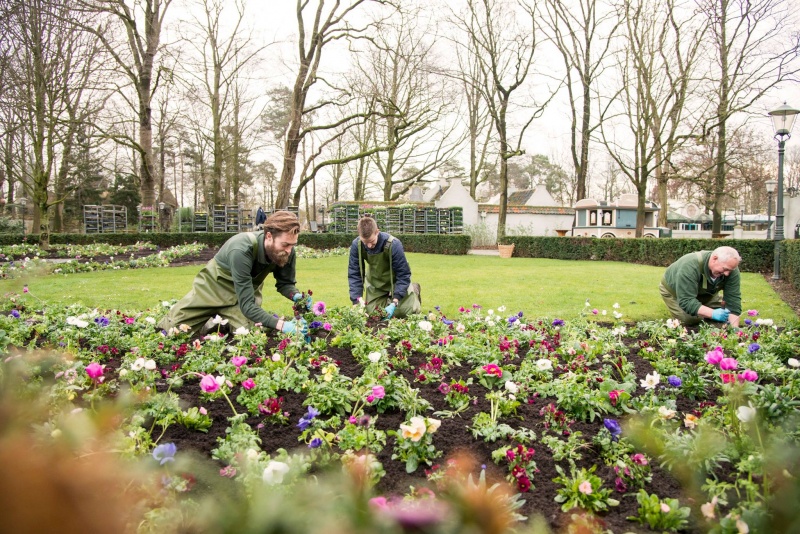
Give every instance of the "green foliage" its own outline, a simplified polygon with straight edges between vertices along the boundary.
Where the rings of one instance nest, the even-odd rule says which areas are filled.
[[[194,430],[207,433],[212,424],[211,418],[207,415],[202,414],[197,407],[192,407],[187,410],[177,415],[177,422],[190,430]]]
[[[515,244],[514,256],[522,258],[544,258],[601,261],[617,261],[666,267],[686,253],[702,250],[711,250],[720,246],[731,246],[737,249],[742,258],[740,270],[746,272],[766,272],[772,270],[774,243],[766,240],[700,239],[653,239],[649,238],[627,239],[605,239],[574,237],[565,238],[559,237],[507,236],[501,240],[501,244]],[[796,278],[800,285],[800,269]],[[800,247],[796,248],[800,256]]]
[[[610,507],[617,506],[620,501],[611,498],[612,490],[602,487],[602,479],[595,475],[596,465],[588,469],[571,469],[570,475],[566,475],[564,471],[560,466],[556,465],[559,476],[553,479],[555,483],[563,486],[557,490],[556,502],[562,504],[562,511],[566,512],[574,508],[578,508],[595,513],[606,511]]]
[[[637,501],[639,505],[637,516],[628,517],[629,520],[637,521],[642,524],[647,524],[651,529],[666,532],[672,532],[677,531],[687,526],[690,513],[690,507],[681,507],[678,499],[666,499],[662,500],[656,495],[650,495],[643,489],[637,493]]]
[[[50,234],[50,244],[81,244],[104,243],[123,245],[132,245],[139,241],[148,241],[163,248],[191,243],[197,243],[212,247],[219,247],[236,234],[223,232],[173,232],[169,233],[151,232],[142,233],[130,232],[124,233],[73,234]],[[399,234],[395,236],[402,241],[405,252],[411,252],[452,255],[465,255],[471,247],[471,237],[463,234]],[[298,241],[300,245],[316,249],[349,248],[356,235],[346,234],[300,232]],[[0,231],[0,245],[11,245],[19,243],[19,235]],[[39,235],[30,235],[26,237],[28,243],[39,244]]]

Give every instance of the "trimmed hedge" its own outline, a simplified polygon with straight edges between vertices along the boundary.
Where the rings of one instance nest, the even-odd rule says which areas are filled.
[[[660,239],[648,238],[626,239],[609,239],[582,237],[553,237],[507,236],[502,240],[502,244],[515,244],[514,256],[574,260],[616,261],[666,267],[686,253],[702,250],[709,250],[722,246],[731,246],[737,249],[742,257],[740,269],[747,272],[770,272],[773,268],[774,241],[770,240],[696,239]],[[783,250],[792,241],[783,241]],[[782,257],[782,266],[787,261]]]
[[[796,240],[784,240],[781,244],[781,278],[791,283],[794,288],[800,290],[800,241]]]
[[[77,244],[106,243],[117,245],[130,245],[140,241],[146,241],[164,248],[195,242],[204,244],[210,247],[218,247],[235,234],[231,233],[199,232],[201,233],[116,233],[82,234],[51,234],[50,239],[51,244]],[[403,243],[404,249],[409,252],[430,253],[452,255],[465,255],[471,247],[471,236],[463,234],[403,234],[395,236]],[[349,247],[356,235],[325,233],[300,233],[299,244],[317,249],[327,249],[339,247]],[[0,246],[21,243],[21,235],[0,234]],[[29,235],[24,239],[29,243],[39,243],[39,235]]]

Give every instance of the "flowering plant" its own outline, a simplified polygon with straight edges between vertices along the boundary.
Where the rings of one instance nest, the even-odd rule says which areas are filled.
[[[438,419],[419,416],[413,416],[407,423],[401,424],[399,431],[388,431],[397,438],[392,459],[399,459],[406,462],[406,473],[413,473],[418,467],[420,463],[425,463],[430,466],[433,459],[441,456],[441,451],[437,451],[433,444],[433,435],[438,429],[441,423]]]
[[[479,383],[490,390],[506,381],[504,378],[504,372],[502,368],[496,364],[492,363],[481,366],[472,372],[477,375]]]
[[[573,469],[568,477],[559,465],[555,465],[559,475],[553,481],[563,486],[557,490],[556,502],[562,503],[562,511],[566,512],[574,508],[580,508],[592,512],[601,512],[619,504],[618,500],[611,498],[612,490],[602,487],[602,480],[594,474],[597,466],[592,466],[589,470],[583,469]]]
[[[471,378],[466,381],[462,379],[456,380],[451,380],[450,383],[442,382],[438,388],[439,392],[445,395],[445,402],[454,409],[460,409],[468,405],[472,397],[469,394],[469,385],[473,384]]]
[[[496,450],[492,453],[492,457],[495,462],[499,464],[504,460],[508,462],[509,475],[507,475],[507,480],[512,483],[515,483],[519,492],[523,493],[528,491],[533,488],[532,480],[534,472],[538,472],[535,460],[533,458],[535,451],[532,447],[527,447],[518,443],[516,447],[502,447]]]
[[[670,531],[677,531],[685,528],[688,524],[688,518],[690,514],[690,507],[681,507],[678,499],[661,499],[656,495],[649,495],[644,489],[640,489],[637,495],[637,501],[639,505],[637,516],[632,516],[628,517],[629,520],[636,521],[642,524],[647,524],[652,530],[665,532]]]
[[[626,458],[620,457],[614,466],[614,471],[617,476],[615,480],[616,491],[620,493],[626,493],[629,487],[638,488],[643,488],[645,484],[651,482],[651,469],[647,457],[641,453],[635,453]]]
[[[312,311],[311,305],[313,292],[310,289],[306,292],[300,292],[300,298],[296,298],[292,306],[294,316],[296,320],[303,318],[305,314]],[[322,302],[322,313],[315,313],[315,315],[323,315],[325,306]]]

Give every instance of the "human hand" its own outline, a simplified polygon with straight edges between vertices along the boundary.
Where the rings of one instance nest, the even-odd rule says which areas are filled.
[[[726,309],[722,308],[713,309],[711,318],[715,321],[722,322],[727,322],[730,311]]]
[[[384,310],[386,314],[386,319],[391,319],[396,309],[396,304],[392,303],[390,303]]]
[[[307,322],[302,318],[298,320],[285,321],[281,329],[281,332],[287,334],[293,334],[299,330],[305,335],[308,331]]]
[[[303,299],[303,294],[299,292],[295,293],[292,297],[293,302],[297,303],[298,302]],[[311,309],[313,305],[313,300],[311,296],[310,295],[306,297],[306,308]]]
[[[357,299],[357,304],[363,307],[365,306],[365,302],[362,296]]]

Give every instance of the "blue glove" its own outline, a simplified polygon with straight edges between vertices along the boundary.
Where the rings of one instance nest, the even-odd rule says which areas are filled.
[[[302,293],[297,293],[293,294],[292,300],[295,302],[299,302],[302,298]],[[311,309],[313,305],[313,300],[311,296],[308,296],[306,300],[306,304],[307,308]]]
[[[295,333],[298,329],[305,335],[308,331],[307,322],[303,319],[298,320],[300,321],[294,320],[288,321],[284,321],[283,328],[282,326],[281,332],[287,334],[291,334]]]
[[[390,303],[384,310],[386,314],[386,319],[391,319],[396,309],[396,304],[392,303]]]
[[[727,322],[730,311],[726,309],[722,308],[717,308],[712,311],[712,317],[711,317],[714,321],[723,322]]]

